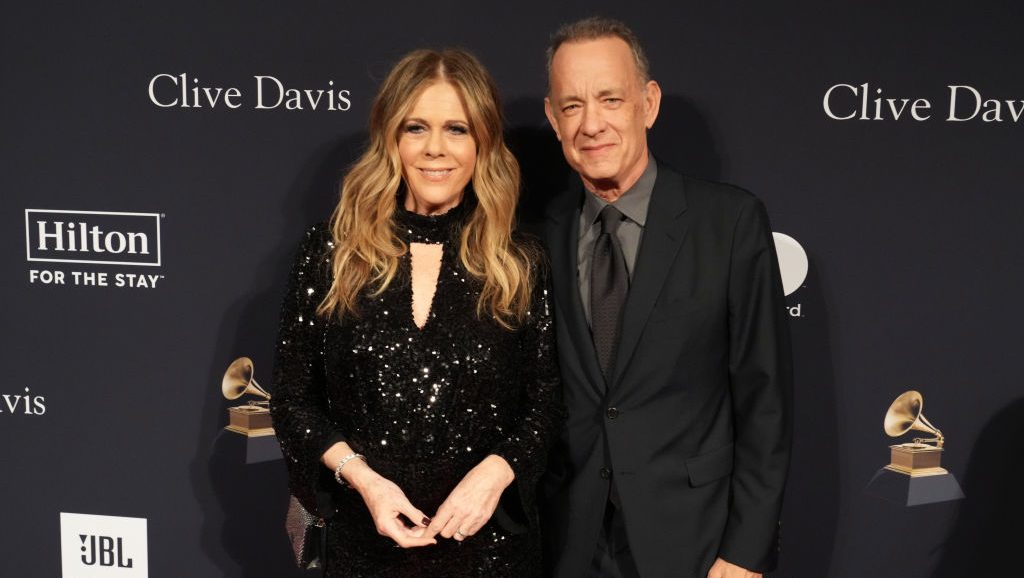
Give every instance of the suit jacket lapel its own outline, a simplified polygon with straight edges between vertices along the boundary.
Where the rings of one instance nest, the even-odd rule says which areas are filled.
[[[687,233],[685,214],[687,207],[682,176],[659,163],[658,174],[649,204],[647,221],[638,253],[634,274],[625,306],[612,386],[620,381],[639,340],[641,334],[675,257]]]
[[[548,214],[548,233],[556,301],[559,306],[557,313],[567,328],[584,371],[596,394],[603,396],[606,389],[581,301],[577,265],[580,209],[583,191],[581,183],[577,180],[554,204]]]

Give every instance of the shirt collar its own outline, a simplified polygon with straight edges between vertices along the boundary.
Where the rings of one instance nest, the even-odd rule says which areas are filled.
[[[649,154],[647,166],[639,179],[613,203],[609,203],[596,195],[585,190],[585,195],[582,214],[585,223],[592,226],[602,209],[608,204],[612,204],[626,217],[640,226],[645,226],[650,201],[657,175],[657,165],[653,155]]]

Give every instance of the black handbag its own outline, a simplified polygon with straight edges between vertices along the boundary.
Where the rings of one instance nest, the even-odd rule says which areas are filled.
[[[289,506],[286,517],[286,529],[298,567],[302,569],[315,569],[323,567],[326,547],[326,525],[324,519],[315,516],[308,512],[294,496],[290,496]]]

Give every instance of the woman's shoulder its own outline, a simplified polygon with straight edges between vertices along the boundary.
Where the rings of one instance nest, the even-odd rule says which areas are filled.
[[[304,242],[315,242],[319,244],[325,244],[330,241],[332,236],[331,225],[329,221],[321,221],[311,225],[305,230],[304,237]]]
[[[325,281],[329,280],[330,275],[334,244],[332,231],[328,222],[320,222],[306,228],[295,254],[294,266],[296,271],[301,271],[313,274]]]
[[[305,256],[319,256],[330,252],[334,245],[332,232],[329,221],[322,221],[308,227],[305,232],[299,245],[299,252]]]

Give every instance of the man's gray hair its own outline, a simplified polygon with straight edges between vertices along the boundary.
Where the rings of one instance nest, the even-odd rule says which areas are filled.
[[[547,69],[550,77],[552,62],[555,53],[562,44],[613,37],[623,40],[629,47],[633,55],[641,80],[645,83],[650,80],[650,66],[644,50],[636,34],[625,24],[620,21],[605,17],[594,16],[563,25],[552,35],[546,52],[547,58]]]

